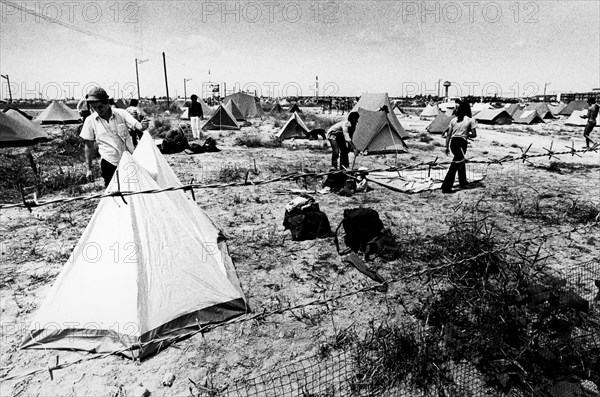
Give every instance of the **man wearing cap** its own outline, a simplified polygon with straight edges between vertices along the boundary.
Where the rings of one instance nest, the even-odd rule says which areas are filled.
[[[126,151],[133,153],[134,145],[129,129],[141,131],[147,128],[147,123],[143,124],[138,121],[129,113],[123,109],[113,108],[109,105],[109,97],[105,90],[99,87],[95,87],[88,93],[87,102],[94,112],[85,120],[80,135],[84,139],[85,147],[85,153],[86,175],[89,180],[93,180],[92,165],[94,150],[94,141],[98,142],[98,147],[101,158],[100,167],[105,186],[109,184],[121,158],[122,154]]]

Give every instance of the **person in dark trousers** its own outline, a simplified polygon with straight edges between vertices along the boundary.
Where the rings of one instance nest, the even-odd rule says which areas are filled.
[[[454,157],[442,185],[442,193],[453,193],[452,189],[454,184],[456,173],[458,172],[459,183],[462,188],[466,188],[468,184],[466,176],[466,167],[464,161],[468,143],[468,139],[476,137],[476,123],[474,119],[470,117],[471,111],[469,103],[465,101],[459,104],[456,111],[456,118],[452,119],[446,139],[446,147],[445,152],[447,156],[451,150]]]
[[[589,106],[588,110],[587,115],[580,116],[583,118],[587,118],[587,122],[585,126],[583,134],[586,140],[586,147],[589,151],[591,144],[595,143],[590,139],[590,134],[596,126],[596,120],[599,113],[600,107],[597,103],[596,105],[596,101],[593,97],[589,97],[587,101]]]
[[[356,157],[358,151],[352,142],[352,138],[358,122],[359,116],[359,112],[352,112],[348,115],[348,119],[339,122],[330,127],[327,132],[327,136],[332,148],[332,167],[338,170],[338,159],[339,157],[340,168],[342,167],[349,168],[349,159],[348,154],[350,149],[352,149]]]
[[[192,133],[194,139],[200,139],[200,122],[203,118],[203,112],[201,104],[196,100],[198,99],[197,95],[191,95],[191,103],[189,109],[189,114],[191,125]]]

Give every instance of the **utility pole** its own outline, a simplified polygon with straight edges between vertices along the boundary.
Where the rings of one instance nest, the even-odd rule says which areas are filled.
[[[543,100],[545,103],[546,99],[546,89],[547,85],[551,84],[550,82],[546,82],[544,86],[544,98]]]
[[[148,61],[148,59],[140,60],[136,58],[135,57],[136,76],[137,87],[138,95],[138,100],[141,100],[140,92],[139,79],[138,68],[138,64],[144,63],[144,62]]]
[[[314,97],[318,100],[319,95],[319,91],[318,76],[316,76],[316,97]]]
[[[188,81],[190,81],[193,79],[189,78],[185,78],[183,79],[184,85],[184,105],[187,98],[186,85],[187,80]]]
[[[7,75],[0,75],[1,77],[6,79],[7,81],[9,93],[9,103],[12,103],[12,96],[10,83],[9,76]]]
[[[165,52],[162,53],[163,59],[164,68],[165,78],[166,91],[167,101],[167,108],[171,107],[170,106],[170,101],[168,87],[167,70],[166,65],[166,61]]]

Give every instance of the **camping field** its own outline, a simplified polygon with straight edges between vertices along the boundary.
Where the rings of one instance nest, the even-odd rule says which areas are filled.
[[[80,352],[17,349],[35,314],[98,205],[97,198],[26,208],[0,209],[0,324],[0,396],[143,396],[146,389],[153,396],[269,395],[275,396],[416,395],[427,389],[432,395],[477,396],[501,389],[518,393],[543,387],[560,397],[561,386],[599,394],[600,309],[594,280],[600,280],[600,151],[548,156],[548,150],[560,152],[583,148],[582,127],[566,127],[560,119],[537,125],[480,125],[467,153],[469,172],[486,175],[482,182],[448,196],[437,190],[405,195],[370,182],[372,190],[345,197],[333,193],[319,194],[321,179],[313,176],[262,184],[254,183],[296,173],[328,172],[331,154],[325,141],[290,140],[280,144],[272,138],[288,117],[265,116],[236,131],[208,131],[203,138],[214,137],[221,152],[191,155],[182,153],[164,155],[181,182],[212,186],[193,190],[197,203],[223,231],[243,289],[252,312],[230,323],[218,326],[175,343],[141,363],[115,355],[100,357]],[[347,262],[337,252],[333,237],[297,242],[283,226],[285,205],[302,191],[314,197],[336,231],[346,208],[367,207],[377,211],[383,223],[394,235],[399,247],[397,260],[376,259],[366,264],[387,282],[385,289]],[[75,127],[46,127],[55,139],[35,146],[32,154],[41,171],[37,201],[102,192],[102,178],[86,183],[81,143],[73,136]],[[444,175],[447,166],[429,168],[424,162],[452,160],[444,154],[444,138],[426,132],[427,121],[411,116],[398,119],[410,135],[407,153],[357,157],[353,166],[371,169],[417,165],[418,172]],[[18,179],[28,188],[36,183],[20,149],[0,150],[0,204],[22,202],[14,184]],[[589,302],[585,316],[566,304],[520,304],[503,298],[527,297],[524,291],[535,284],[544,286],[560,300],[571,293]],[[330,125],[343,117],[335,114],[310,116],[309,128]],[[507,344],[494,330],[524,329],[516,344]],[[153,129],[182,122],[174,115],[154,115]],[[527,155],[547,154],[526,160],[493,162],[506,156],[519,157],[530,146]],[[440,313],[447,313],[451,325],[438,323]],[[600,142],[598,128],[591,138]],[[162,383],[173,375],[171,387]],[[553,342],[557,348],[539,348]],[[235,182],[238,186],[217,187]]]

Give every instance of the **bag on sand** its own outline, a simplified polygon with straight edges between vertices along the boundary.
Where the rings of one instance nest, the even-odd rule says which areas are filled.
[[[380,257],[385,260],[393,260],[398,256],[399,248],[391,231],[385,228],[376,211],[368,208],[344,209],[344,218],[336,230],[335,241],[339,255],[343,255],[351,251],[358,252],[363,252],[367,261],[376,257]],[[339,228],[343,226],[345,232],[344,241],[348,249],[343,252],[340,251],[338,239]]]
[[[303,196],[295,199],[286,205],[286,211],[284,217],[283,226],[291,231],[293,241],[297,241],[312,240],[318,238],[330,237],[332,233],[329,221],[325,213],[319,210],[319,206],[311,196]]]

